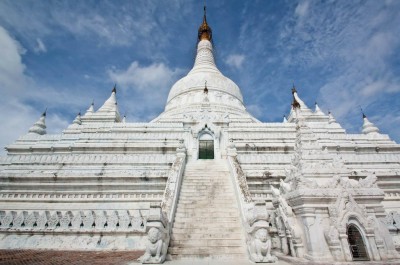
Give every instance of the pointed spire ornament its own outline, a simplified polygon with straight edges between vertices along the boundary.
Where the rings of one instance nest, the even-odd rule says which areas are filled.
[[[296,99],[297,91],[294,84],[293,85],[292,90],[293,100],[292,105],[293,109],[299,108],[301,107],[299,102]]]
[[[31,134],[35,134],[42,135],[46,134],[46,127],[45,120],[47,112],[47,107],[46,109],[37,122],[29,129],[29,133]]]
[[[126,123],[126,114],[125,114],[122,120],[122,123]]]
[[[85,114],[85,115],[90,114],[94,112],[94,100],[93,100],[90,106],[87,110]]]
[[[283,123],[287,123],[288,122],[285,114],[283,117]]]
[[[204,12],[203,21],[198,30],[198,41],[205,40],[211,41],[212,39],[212,30],[209,26],[207,22],[206,15],[206,5],[204,5]]]
[[[81,125],[82,123],[81,117],[81,113],[80,111],[75,119],[74,118],[73,124]]]
[[[101,111],[115,110],[117,106],[116,93],[116,85],[113,86],[112,92],[110,96],[105,102],[102,107],[99,108],[98,112]]]
[[[121,122],[121,118],[118,109],[118,105],[116,97],[116,85],[113,86],[112,92],[110,96],[98,110],[93,115],[100,119],[100,117],[111,121],[117,122]]]
[[[325,115],[321,110],[318,105],[316,101],[315,103],[315,109],[314,113],[320,115]]]
[[[328,113],[329,120],[328,121],[329,124],[336,123],[336,121],[334,117],[330,111]]]
[[[363,120],[362,133],[365,134],[379,134],[379,129],[371,122],[367,119],[367,117],[364,112],[362,112]]]
[[[293,101],[292,105],[293,109],[305,109],[309,110],[307,106],[305,104],[300,98],[297,93],[297,90],[293,83],[292,91],[293,99]]]

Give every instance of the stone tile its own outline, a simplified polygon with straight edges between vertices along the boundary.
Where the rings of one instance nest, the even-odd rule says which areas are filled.
[[[60,265],[64,264],[73,265],[109,265],[107,264],[123,265],[134,262],[143,254],[143,251],[64,251],[42,250],[0,250],[0,265]]]

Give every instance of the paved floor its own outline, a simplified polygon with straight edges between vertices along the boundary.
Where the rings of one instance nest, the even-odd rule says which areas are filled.
[[[106,265],[110,264],[115,265],[137,265],[141,264],[137,260],[143,253],[143,251],[106,251],[99,252],[91,251],[61,251],[39,250],[0,250],[0,265],[64,265]],[[163,264],[170,265],[246,265],[255,264],[247,260],[239,260],[217,259],[205,258],[203,259],[186,259],[175,261],[167,261]],[[280,260],[279,262],[273,265],[288,265],[289,263]]]
[[[141,264],[137,260],[143,253],[143,251],[62,251],[40,250],[0,250],[0,265],[85,265],[106,265],[110,264],[115,265],[137,265]],[[246,260],[234,259],[236,260],[220,259],[205,258],[203,259],[186,259],[175,261],[167,261],[163,264],[170,265],[252,265],[256,264]],[[324,263],[324,265],[379,265],[400,265],[400,260],[396,261],[370,262],[344,262]],[[281,259],[273,265],[287,265],[291,264],[298,265],[323,265],[320,263],[316,263],[301,259],[297,259],[286,257]]]
[[[59,251],[37,250],[0,250],[0,265],[62,265],[64,264],[69,265],[105,265],[109,264],[118,265],[125,265],[137,260],[143,253],[143,251],[106,251],[108,252],[100,251],[97,252],[93,251]]]

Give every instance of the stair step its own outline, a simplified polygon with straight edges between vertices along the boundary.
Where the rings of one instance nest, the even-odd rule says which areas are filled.
[[[170,247],[168,251],[171,254],[182,254],[199,255],[203,254],[210,255],[220,255],[221,253],[226,254],[240,254],[245,255],[246,251],[245,247],[241,246],[231,246],[227,247],[223,246],[219,247],[218,246],[208,247],[200,247],[196,246],[190,247],[191,246],[187,246],[183,247]]]
[[[216,239],[214,240],[223,239],[233,239],[242,240],[243,235],[239,234],[227,233],[189,233],[191,234],[183,233],[174,233],[171,238],[172,241],[177,240],[185,240],[192,239],[190,240],[207,239]]]
[[[212,224],[212,228],[231,228],[235,228],[239,227],[238,222],[239,224],[239,220],[227,220],[223,221],[217,220],[204,220],[204,222],[203,223],[199,223],[198,219],[192,219],[190,218],[184,219],[180,218],[182,219],[177,219],[174,223],[174,228],[186,228],[186,229],[190,228],[191,231],[198,229],[210,228]]]
[[[220,200],[216,201],[211,199],[205,200],[200,201],[194,198],[191,199],[179,200],[178,204],[178,208],[180,206],[188,208],[193,208],[202,209],[197,207],[200,206],[208,206],[208,209],[216,209],[221,206],[224,206],[229,208],[233,208],[237,209],[237,204],[233,201],[228,199],[224,200]],[[224,209],[219,209],[220,211]],[[202,207],[205,208],[207,207]]]
[[[209,233],[220,232],[222,231],[228,233],[242,233],[242,228],[235,223],[230,224],[226,223],[215,223],[214,222],[213,227],[207,226],[200,226],[189,225],[191,224],[184,225],[184,223],[177,223],[177,224],[173,226],[173,233],[177,232],[178,233],[187,233],[191,232],[202,233]]]
[[[224,220],[226,217],[232,217],[239,218],[239,214],[236,212],[227,212],[223,211],[225,212],[211,212],[207,214],[208,213],[200,212],[188,213],[182,212],[176,213],[175,218],[175,219],[181,217],[191,218],[196,219],[192,217],[198,217],[198,219],[206,217],[210,219],[214,219],[216,218]]]
[[[199,239],[193,240],[189,239],[187,240],[175,240],[170,243],[171,248],[172,247],[239,247],[243,246],[244,242],[240,239]]]
[[[246,256],[245,242],[241,224],[240,214],[236,200],[235,195],[226,161],[223,160],[219,161],[202,161],[191,162],[186,165],[182,183],[174,222],[172,230],[170,246],[168,252],[172,258],[183,257],[211,257],[225,255],[235,255],[242,258]]]
[[[204,214],[220,212],[233,212],[237,213],[237,216],[239,216],[238,207],[235,205],[236,206],[226,207],[223,209],[218,209],[214,208],[208,209],[196,208],[192,208],[180,209],[178,206],[178,210],[177,208],[176,213],[193,213],[191,214],[198,213],[204,213]]]
[[[226,255],[219,253],[221,254],[216,255],[216,254],[212,255],[208,254],[197,255],[187,254],[168,254],[167,256],[167,260],[178,261],[185,261],[185,263],[187,259],[187,264],[193,264],[193,260],[204,260],[204,263],[194,263],[197,264],[215,264],[215,262],[219,262],[217,263],[221,265],[242,264],[249,264],[249,259],[247,258],[247,254],[237,253],[232,253],[228,255]],[[210,261],[212,263],[207,263]]]

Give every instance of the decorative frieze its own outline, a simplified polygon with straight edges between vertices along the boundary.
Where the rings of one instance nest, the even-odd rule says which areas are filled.
[[[125,232],[145,232],[146,227],[148,210],[105,210],[65,211],[10,211],[0,211],[0,232],[7,232],[18,231],[25,232],[29,231],[32,232],[59,231],[75,233],[76,232],[86,232],[90,231],[94,232],[103,231],[116,232],[114,231]]]

